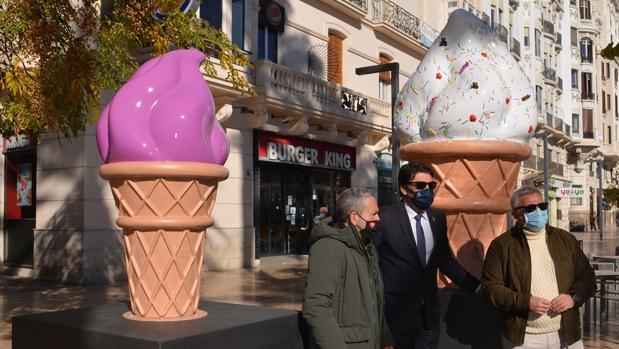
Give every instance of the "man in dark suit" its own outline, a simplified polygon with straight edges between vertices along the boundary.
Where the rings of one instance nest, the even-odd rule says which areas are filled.
[[[436,183],[433,179],[433,172],[429,167],[417,162],[411,162],[400,169],[398,180],[402,201],[380,210],[381,219],[375,239],[375,243],[378,248],[380,267],[384,282],[387,322],[391,329],[397,349],[433,349],[438,347],[440,319],[440,313],[437,289],[437,267],[457,285],[471,293],[477,292],[479,288],[479,281],[469,273],[454,259],[448,243],[446,218],[442,212],[430,208],[433,200]]]

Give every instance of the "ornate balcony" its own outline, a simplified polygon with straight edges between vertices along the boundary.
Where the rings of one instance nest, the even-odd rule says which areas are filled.
[[[362,18],[366,16],[368,12],[368,0],[319,0],[325,3],[334,8],[347,15],[357,19]]]
[[[584,91],[583,91],[581,95],[581,99],[584,100],[595,101],[595,93],[588,93]]]
[[[521,48],[520,43],[517,39],[513,38],[511,38],[511,46],[510,50],[517,60],[520,60],[521,56]]]
[[[407,46],[417,49],[418,52],[423,54],[426,50],[421,41],[421,30],[422,24],[421,20],[392,1],[390,0],[373,0],[372,5],[372,19],[375,26],[375,30],[384,34],[400,42],[404,39]]]
[[[255,89],[260,100],[268,99],[269,105],[276,106],[283,110],[296,110],[304,114],[314,114],[323,116],[332,122],[347,123],[353,122],[360,125],[383,130],[391,129],[391,108],[390,103],[373,98],[339,85],[334,84],[271,62],[267,60],[261,60],[255,63]]]

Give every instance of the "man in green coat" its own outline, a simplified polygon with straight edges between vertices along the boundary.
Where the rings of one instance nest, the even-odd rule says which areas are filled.
[[[324,349],[371,349],[390,348],[391,338],[384,319],[384,305],[383,286],[378,265],[378,255],[371,238],[379,218],[377,201],[373,194],[365,189],[350,188],[343,191],[337,202],[334,218],[323,219],[314,229],[310,238],[309,270],[303,305],[303,317],[308,327],[312,347]]]

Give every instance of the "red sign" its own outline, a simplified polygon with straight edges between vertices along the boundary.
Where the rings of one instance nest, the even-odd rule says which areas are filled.
[[[284,163],[307,166],[335,169],[354,170],[356,167],[356,148],[331,143],[319,142],[301,138],[279,135],[268,132],[260,131],[258,134],[258,160],[271,162]]]

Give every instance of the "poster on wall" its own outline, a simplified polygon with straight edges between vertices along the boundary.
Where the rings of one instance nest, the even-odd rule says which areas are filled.
[[[18,171],[17,182],[17,206],[32,206],[32,163],[24,163],[17,166]]]

